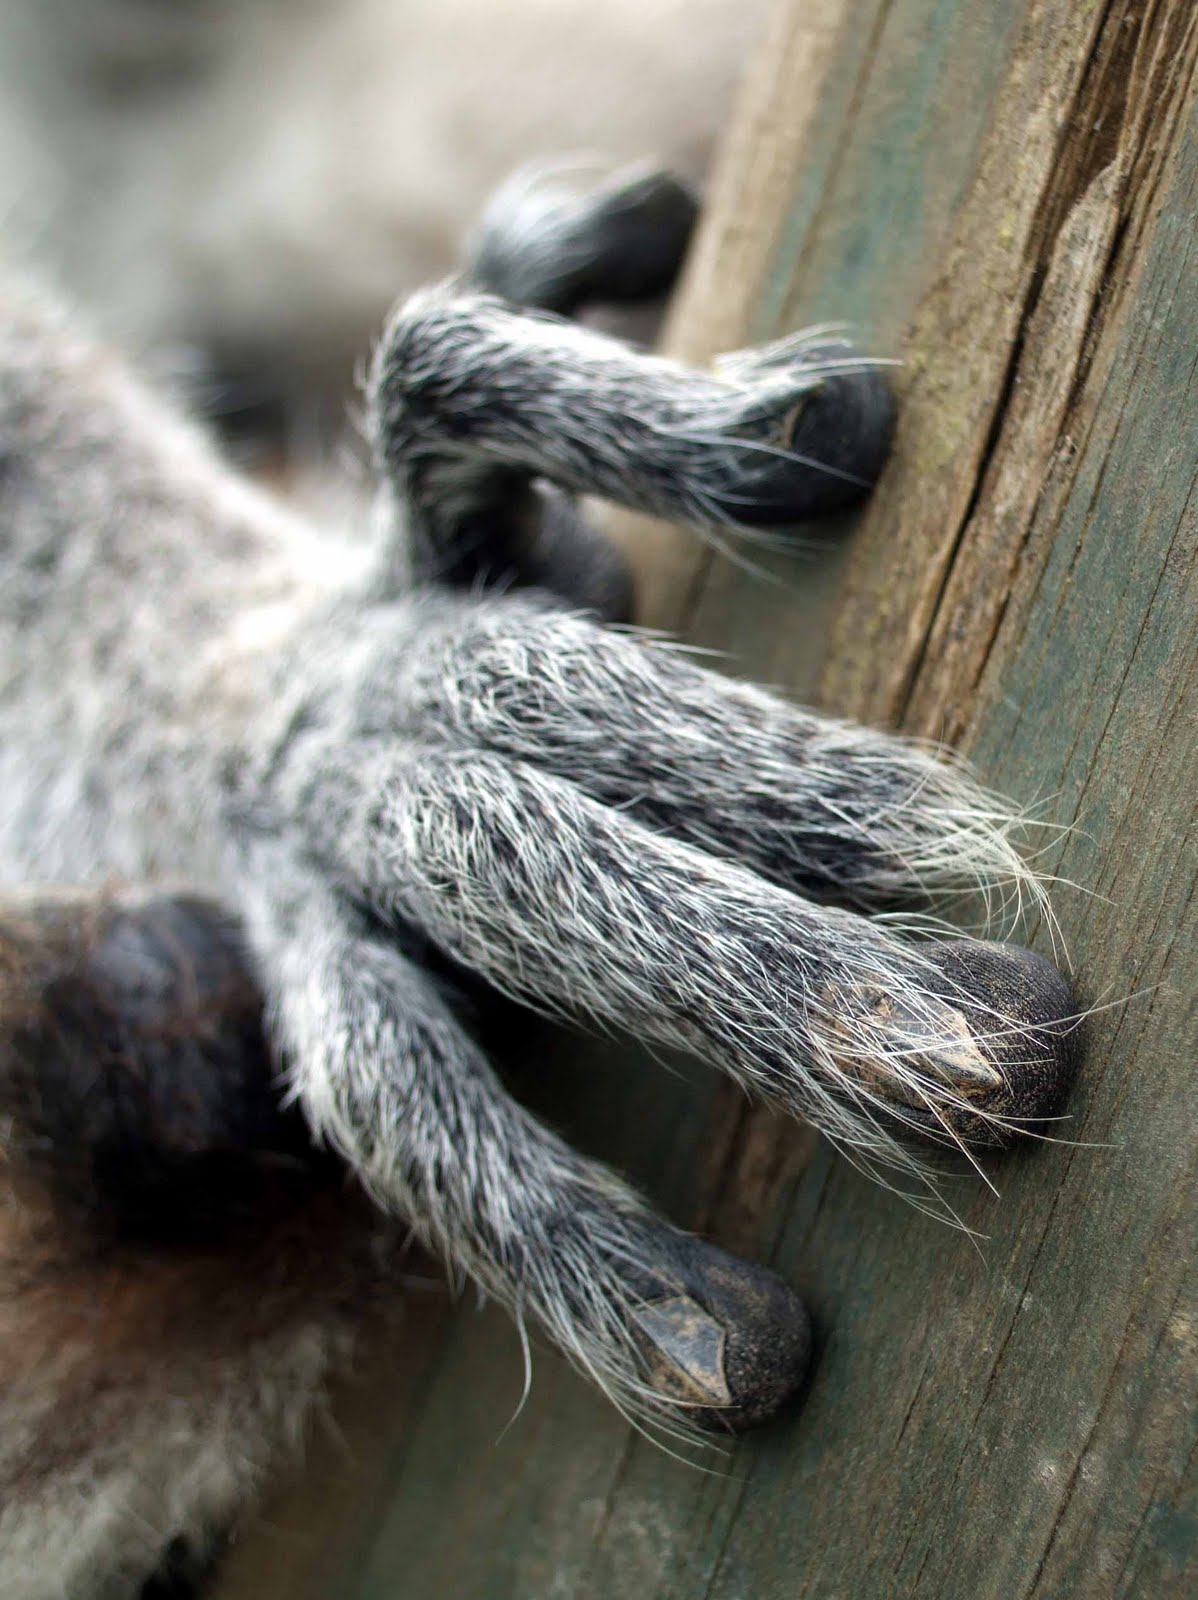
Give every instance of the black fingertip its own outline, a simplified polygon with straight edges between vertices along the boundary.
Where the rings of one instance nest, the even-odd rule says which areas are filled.
[[[642,171],[617,176],[595,191],[577,192],[548,173],[543,182],[530,182],[526,172],[502,187],[489,206],[470,254],[468,274],[475,285],[519,305],[569,317],[589,306],[651,302],[668,293],[681,269],[699,211],[699,201],[687,183],[665,171]]]
[[[983,1116],[963,1118],[958,1133],[976,1143],[1004,1144],[1021,1131],[1034,1131],[1060,1112],[1075,1078],[1079,1055],[1079,1013],[1070,985],[1052,962],[1025,947],[962,939],[938,946],[932,955],[951,985],[945,996],[961,1011],[982,1051],[1001,1077],[1001,1083],[975,1102]]]
[[[764,451],[751,444],[744,452],[743,476],[724,496],[723,508],[731,520],[751,528],[785,528],[820,518],[856,505],[869,495],[882,472],[893,440],[896,412],[892,390],[884,371],[874,366],[829,373],[813,390],[797,396],[788,430]],[[803,365],[850,363],[857,353],[845,342],[810,347],[804,354]]]
[[[699,201],[689,186],[669,172],[656,171],[639,176],[599,197],[588,214],[579,254],[589,256],[589,266],[576,282],[576,310],[582,303],[625,304],[657,299],[669,292],[680,271],[699,212]]]
[[[810,1319],[801,1298],[770,1269],[745,1261],[712,1244],[676,1232],[662,1224],[649,1241],[659,1264],[633,1284],[642,1302],[637,1313],[637,1329],[651,1380],[665,1399],[681,1402],[687,1418],[712,1433],[738,1433],[759,1426],[793,1404],[803,1391],[810,1369],[813,1340]]]

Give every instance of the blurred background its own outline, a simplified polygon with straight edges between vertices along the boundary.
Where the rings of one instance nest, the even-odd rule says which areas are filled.
[[[461,242],[496,184],[524,163],[580,155],[608,164],[650,157],[701,180],[746,52],[761,29],[764,0],[384,0],[11,0],[0,9],[0,215],[7,250],[29,257],[121,347],[191,388],[192,398],[250,433],[264,429],[307,440],[341,418],[355,367],[395,298],[451,270]]]

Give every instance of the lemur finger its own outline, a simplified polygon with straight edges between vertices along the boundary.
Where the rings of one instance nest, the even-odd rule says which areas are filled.
[[[440,621],[430,610],[421,640],[396,651],[394,666],[375,674],[377,696],[392,696],[412,726],[442,729],[462,744],[516,758],[575,783],[596,799],[621,806],[654,829],[746,866],[800,893],[869,910],[919,899],[942,906],[979,892],[1000,905],[1044,893],[1014,847],[1015,817],[1002,801],[983,793],[965,770],[912,742],[810,714],[761,689],[704,669],[680,653],[528,603],[509,600],[465,606],[446,602]]]
[[[505,596],[518,589],[538,589],[566,606],[612,624],[630,621],[633,607],[633,585],[629,563],[618,545],[592,524],[572,496],[544,480],[530,482],[513,475],[491,507],[477,507],[462,516],[436,547],[417,536],[414,551],[419,581],[476,595],[485,590]]]
[[[276,853],[266,890],[252,894],[251,925],[275,999],[275,1024],[292,1062],[293,1085],[315,1131],[335,1144],[381,1203],[407,1220],[425,1245],[445,1258],[453,1274],[467,1273],[522,1321],[531,1318],[626,1414],[654,1415],[669,1427],[743,1428],[764,1421],[796,1394],[806,1373],[810,1345],[807,1317],[799,1298],[771,1273],[677,1232],[611,1172],[574,1151],[510,1098],[474,1041],[457,1022],[435,980],[400,953],[391,930],[310,879],[280,869]]]
[[[336,749],[309,767],[300,785],[302,824],[313,846],[371,895],[420,927],[446,952],[509,993],[623,1027],[644,1038],[691,1050],[843,1142],[880,1158],[903,1159],[886,1124],[896,1120],[960,1143],[981,1121],[1004,1129],[1015,1117],[1033,1121],[1055,1109],[1071,1072],[1068,995],[1055,971],[1026,966],[1037,1004],[1014,1009],[986,963],[945,962],[933,947],[908,946],[865,918],[808,902],[732,864],[653,832],[623,811],[605,807],[566,782],[502,758],[418,750],[359,759],[350,778]]]
[[[588,188],[578,172],[560,165],[527,167],[513,175],[494,195],[468,248],[465,276],[469,284],[521,306],[569,315],[590,304],[646,301],[667,293],[680,270],[698,213],[698,201],[690,186],[672,174],[640,164],[617,172]]]
[[[636,509],[703,526],[787,525],[831,512],[859,500],[873,485],[889,444],[893,410],[881,372],[844,357],[809,359],[802,339],[758,353],[752,367],[744,359],[725,378],[631,350],[617,341],[555,318],[523,314],[497,300],[437,290],[414,297],[390,321],[377,352],[370,385],[374,428],[382,468],[408,511],[414,537],[431,551],[451,547],[463,522],[483,516],[504,522],[513,473],[542,476],[574,492],[597,494]]]
[[[522,307],[571,314],[594,302],[637,302],[658,298],[669,288],[682,263],[697,212],[697,202],[687,186],[671,175],[639,164],[586,187],[581,172],[559,165],[521,170],[497,192],[470,247],[464,280]],[[610,622],[628,620],[632,603],[631,575],[623,552],[594,526],[563,490],[513,470],[490,477],[485,490],[437,518],[436,525],[407,530],[419,578],[462,589],[534,587]]]

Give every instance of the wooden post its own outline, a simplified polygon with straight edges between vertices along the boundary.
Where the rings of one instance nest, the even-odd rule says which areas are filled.
[[[677,1600],[1188,1596],[1198,1593],[1198,842],[1194,821],[1198,740],[1198,8],[1180,0],[786,0],[747,82],[667,339],[691,357],[827,319],[849,319],[863,347],[901,358],[898,447],[876,495],[836,548],[804,559],[746,548],[752,571],[674,532],[623,521],[642,567],[646,619],[733,653],[729,665],[833,709],[965,743],[986,779],[1075,830],[1050,839],[1046,863],[1064,879],[1055,898],[1085,1001],[1099,1007],[1062,1140],[987,1164],[998,1194],[966,1175],[949,1189],[970,1234],[948,1230],[859,1178],[802,1132],[754,1113],[707,1080],[668,1087],[641,1061],[599,1086],[579,1071],[580,1138],[627,1167],[682,1217],[768,1256],[810,1299],[823,1332],[819,1368],[803,1415],[741,1446],[709,1477],[675,1463],[623,1427],[551,1357],[540,1355],[526,1413],[496,1442],[519,1391],[519,1353],[503,1319],[459,1316],[391,1455],[362,1485],[374,1509],[337,1593],[365,1600],[659,1596]]]

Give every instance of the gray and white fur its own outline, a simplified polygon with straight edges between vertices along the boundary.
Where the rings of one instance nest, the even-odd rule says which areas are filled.
[[[945,908],[969,893],[1043,896],[1012,842],[1018,820],[955,763],[915,744],[817,716],[702,668],[671,648],[604,625],[627,602],[623,570],[570,497],[590,493],[702,525],[784,525],[851,502],[875,479],[888,443],[891,409],[881,377],[844,346],[797,339],[701,374],[488,293],[491,282],[520,279],[494,217],[473,278],[419,295],[394,313],[376,349],[368,401],[384,495],[373,540],[347,548],[227,470],[207,442],[33,289],[4,284],[0,322],[0,882],[189,882],[235,912],[267,1007],[273,1055],[311,1133],[334,1149],[378,1205],[345,1213],[344,1281],[335,1288],[299,1266],[276,1319],[249,1332],[236,1316],[221,1386],[188,1382],[196,1352],[162,1334],[159,1359],[114,1369],[104,1390],[111,1416],[44,1457],[69,1384],[49,1354],[0,1390],[0,1577],[13,1597],[125,1595],[169,1552],[204,1547],[230,1521],[400,1255],[389,1218],[555,1343],[628,1414],[671,1430],[753,1424],[801,1384],[809,1340],[801,1304],[776,1278],[675,1231],[618,1177],[576,1152],[509,1098],[454,1002],[454,971],[521,1001],[696,1053],[761,1097],[808,1118],[868,1168],[912,1170],[904,1127],[950,1143],[998,1137],[1051,1111],[1069,1077],[1069,992],[1052,967],[1026,951],[959,938],[914,941],[886,919],[902,903]],[[119,934],[176,1004],[169,950],[209,949],[203,913],[150,889],[75,917],[76,968]],[[4,1297],[13,1351],[65,1313],[40,1282]],[[611,280],[602,229],[588,254],[570,253],[571,305]],[[639,173],[628,179],[629,204],[650,220],[679,203],[676,185]],[[90,1371],[87,1332],[61,1340],[81,1374]],[[136,1114],[138,1142],[160,1141],[157,1106]],[[11,1217],[6,1272],[30,1248]],[[18,1129],[30,1102],[7,1084],[8,1115]],[[623,223],[611,248],[635,279]],[[17,928],[49,926],[41,901]],[[526,210],[509,232],[528,241]]]

